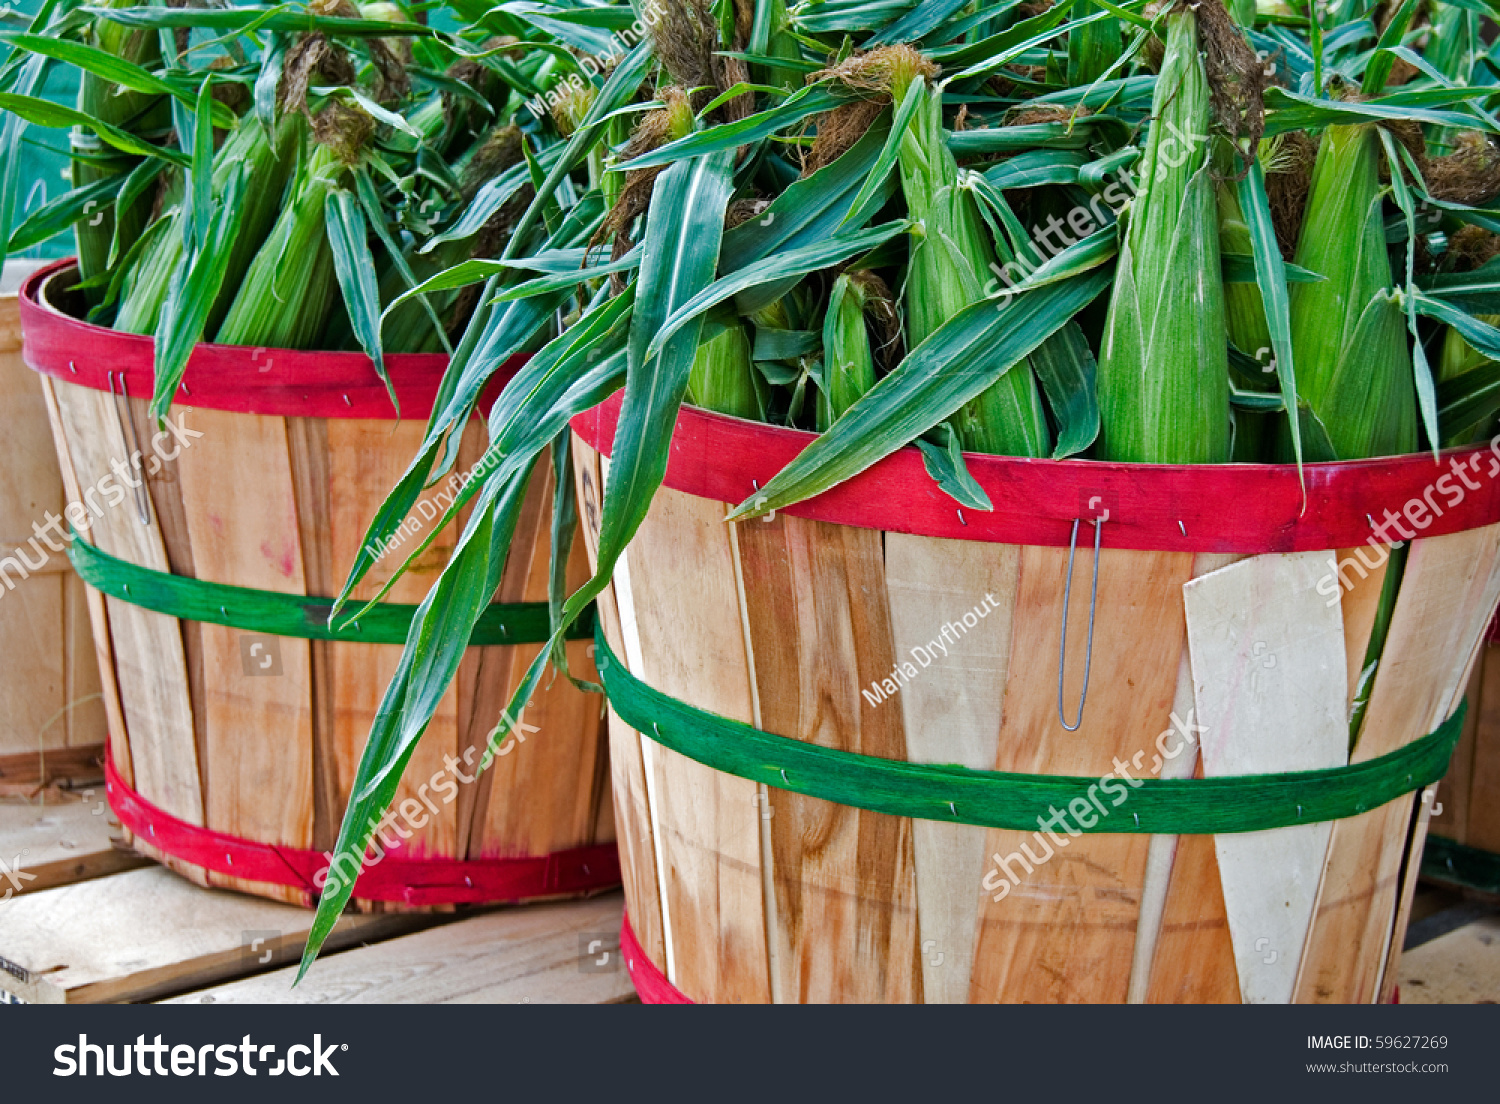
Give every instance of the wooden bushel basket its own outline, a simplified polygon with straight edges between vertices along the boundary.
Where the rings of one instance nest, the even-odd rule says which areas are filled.
[[[328,638],[327,608],[301,596],[334,597],[376,510],[418,448],[446,362],[441,356],[390,356],[387,366],[402,406],[399,423],[382,382],[364,355],[203,346],[195,350],[165,429],[149,418],[153,342],[78,322],[66,292],[71,271],[56,265],[29,280],[22,298],[26,362],[41,374],[70,506],[67,519],[82,535],[69,551],[93,586],[88,593],[109,721],[109,799],[136,848],[198,882],[310,905],[318,895],[369,726],[401,655],[404,621],[369,616],[364,639],[353,625]],[[618,883],[600,701],[559,678],[538,692],[521,718],[527,738],[476,779],[472,767],[538,644],[472,646],[412,760],[354,896],[363,908],[431,907],[576,894]],[[538,466],[496,600],[535,616],[547,596],[551,469]],[[451,503],[456,483],[431,486],[353,597],[371,599]],[[450,526],[383,601],[420,602],[457,540]],[[259,607],[292,608],[270,633],[238,613],[247,592]],[[477,418],[465,430],[456,471],[468,472],[484,449]],[[196,606],[162,606],[160,592],[191,589]],[[568,644],[575,671],[591,672],[587,642]],[[382,622],[387,643],[368,640]],[[572,570],[586,578],[580,548]]]
[[[925,476],[918,450],[909,447],[816,498],[768,517],[726,525],[727,510],[763,487],[813,436],[684,408],[664,484],[599,603],[603,640],[628,674],[599,653],[611,710],[611,760],[628,914],[622,946],[644,1000],[715,1002],[1367,1002],[1390,999],[1428,815],[1427,800],[1457,737],[1457,707],[1500,589],[1500,460],[1487,449],[1306,467],[1306,500],[1294,466],[1167,467],[969,456],[970,470],[995,503],[992,513],[961,509]],[[812,796],[814,760],[935,778],[922,815],[895,815]],[[1281,828],[1154,831],[1149,794],[1246,792],[1253,783]],[[1351,763],[1348,719],[1387,568],[1388,510],[1418,515],[1378,673]],[[975,810],[965,789],[941,790],[955,774],[998,787],[1111,784],[1034,831]],[[580,501],[592,556],[620,396],[574,420]],[[1316,775],[1346,784],[1338,813],[1304,814],[1300,785]],[[738,723],[739,740],[688,742],[707,712]],[[626,684],[666,705],[626,720]],[[733,774],[707,767],[754,743]],[[1194,822],[1228,824],[1239,811],[1213,807]],[[1404,767],[1421,747],[1432,750],[1419,772]]]
[[[66,556],[52,551],[32,529],[63,510],[63,493],[41,387],[22,361],[20,311],[14,292],[0,294],[0,439],[5,445],[5,477],[0,482],[0,651],[6,658],[0,673],[0,796],[34,796],[59,778],[99,778],[106,727],[83,586]]]

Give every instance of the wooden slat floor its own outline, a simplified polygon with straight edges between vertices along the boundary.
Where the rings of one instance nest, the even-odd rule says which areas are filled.
[[[441,914],[345,915],[323,956],[300,986],[291,986],[312,913],[305,910],[223,890],[206,890],[121,848],[110,812],[92,794],[88,799],[40,806],[0,801],[0,1002],[71,1003],[158,1001],[169,1003],[622,1003],[636,999],[617,948],[623,897],[618,891],[587,900]],[[1500,899],[1424,884],[1419,891],[1399,971],[1401,1003],[1500,1003]]]
[[[1402,1004],[1500,1004],[1500,898],[1425,883],[1419,888],[1399,968],[1399,999]]]
[[[439,914],[345,915],[327,942],[323,956],[300,987],[291,986],[312,915],[310,911],[224,890],[207,890],[119,848],[109,811],[92,800],[58,805],[0,804],[0,1003],[77,1003],[168,1001],[176,1003],[620,1003],[635,998],[617,946],[624,897],[618,891],[587,900]]]

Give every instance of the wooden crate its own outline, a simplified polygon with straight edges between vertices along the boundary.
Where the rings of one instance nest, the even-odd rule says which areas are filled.
[[[60,517],[65,501],[40,381],[22,362],[19,311],[14,293],[0,294],[0,439],[5,445],[4,478],[0,480],[0,652],[6,659],[0,670],[0,795],[34,795],[58,780],[100,778],[106,722],[84,588],[63,552],[48,546],[64,544],[55,531],[39,538],[33,526],[47,527],[50,518]]]
[[[611,1003],[630,1000],[634,995],[617,949],[622,900],[618,891],[583,901],[451,914],[344,915],[327,943],[323,956],[298,988],[290,986],[313,914],[304,909],[194,884],[111,844],[107,814],[93,802],[45,808],[0,803],[0,846],[9,861],[13,848],[21,851],[21,891],[5,898],[10,883],[0,872],[0,1003],[88,1003],[168,1000],[177,1003]]]
[[[1486,646],[1467,686],[1469,710],[1462,739],[1456,749],[1448,773],[1437,788],[1430,829],[1431,833],[1468,848],[1500,856],[1500,643],[1491,641]]]

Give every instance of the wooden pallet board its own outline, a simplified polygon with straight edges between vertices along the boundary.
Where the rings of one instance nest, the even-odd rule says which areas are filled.
[[[172,998],[164,1004],[267,1004],[384,1003],[535,1004],[550,1003],[603,1004],[633,1001],[635,995],[618,946],[623,897],[619,892],[585,901],[508,908],[322,958],[294,990],[295,966]]]
[[[314,915],[308,910],[222,890],[204,890],[162,867],[151,867],[27,894],[4,903],[0,933],[0,990],[29,1003],[102,1003],[145,1000],[205,986],[299,957]],[[419,914],[343,916],[328,940],[328,950],[411,931],[434,920]]]
[[[119,829],[104,801],[102,785],[88,800],[46,805],[0,804],[0,860],[15,877],[0,871],[0,899],[12,898],[141,866],[146,860],[116,845]]]
[[[1398,980],[1400,999],[1402,1004],[1467,1004],[1500,1002],[1500,915],[1490,915],[1405,952],[1399,961]]]

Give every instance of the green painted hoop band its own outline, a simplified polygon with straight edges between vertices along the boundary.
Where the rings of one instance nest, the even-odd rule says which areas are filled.
[[[596,663],[611,706],[628,725],[665,746],[715,770],[836,803],[898,816],[1023,831],[1044,829],[1107,833],[1204,834],[1252,832],[1355,816],[1441,779],[1460,735],[1466,703],[1433,732],[1392,753],[1358,764],[1316,771],[1185,780],[1138,778],[1141,768],[1127,764],[1130,783],[1111,773],[1107,787],[1100,778],[980,771],[955,766],[914,764],[835,750],[768,733],[688,705],[641,682],[612,654],[600,628],[595,626]],[[1173,733],[1179,752],[1185,741]]]
[[[84,540],[74,538],[68,555],[82,580],[108,596],[169,616],[267,634],[308,639],[404,645],[417,606],[383,602],[360,616],[357,622],[334,628],[329,623],[333,600],[209,582],[149,569],[112,556]],[[494,603],[482,614],[470,638],[470,645],[513,645],[546,642],[550,637],[550,611],[545,603],[509,604]],[[592,631],[593,612],[591,607],[568,632],[569,639],[586,639]]]

